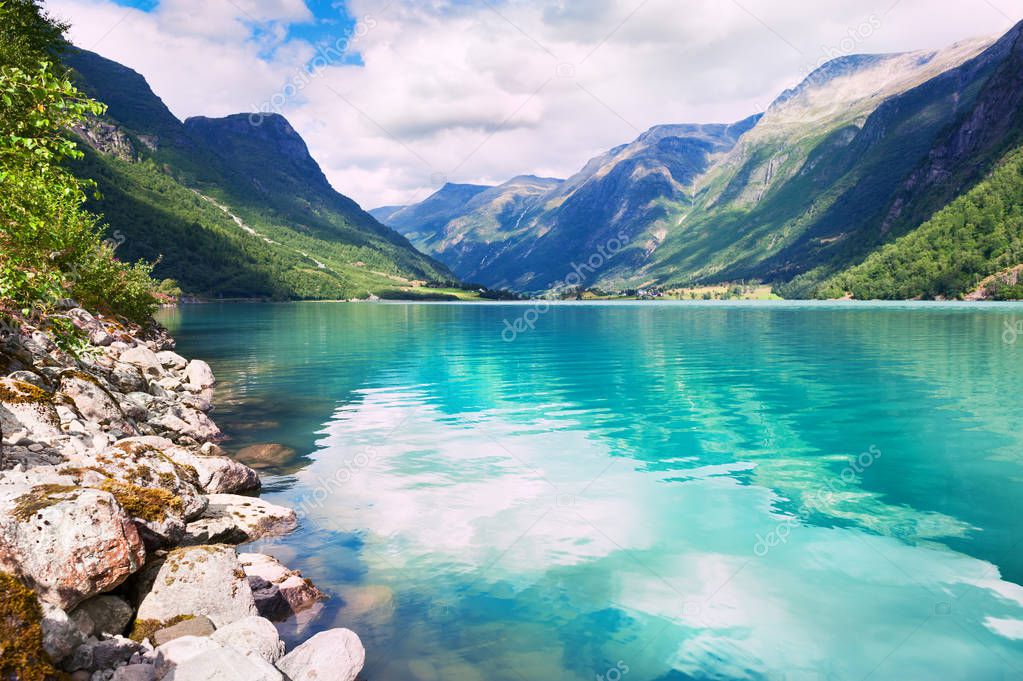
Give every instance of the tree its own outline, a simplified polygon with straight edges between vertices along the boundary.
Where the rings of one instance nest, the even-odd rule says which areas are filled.
[[[104,107],[78,91],[56,56],[64,46],[64,26],[49,19],[34,0],[0,0],[0,299],[6,300],[4,307],[19,310],[22,315],[45,319],[62,299],[71,298],[94,309],[125,315],[139,322],[149,317],[155,307],[148,264],[123,264],[116,259],[113,246],[100,240],[102,232],[98,217],[85,210],[86,188],[65,168],[66,161],[82,156],[68,132],[74,125],[104,112]]]

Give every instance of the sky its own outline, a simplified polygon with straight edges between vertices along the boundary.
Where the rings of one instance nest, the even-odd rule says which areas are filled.
[[[367,208],[421,201],[447,182],[497,184],[522,174],[565,178],[581,169],[587,160],[662,123],[730,123],[764,110],[777,95],[829,59],[849,54],[937,49],[966,38],[1003,33],[1023,17],[1023,0],[510,0],[44,0],[47,11],[70,22],[72,42],[139,71],[178,118],[262,111],[284,114],[302,136],[334,187]]]

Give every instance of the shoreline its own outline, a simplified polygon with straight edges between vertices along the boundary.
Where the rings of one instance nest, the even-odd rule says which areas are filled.
[[[347,629],[330,629],[317,634],[286,653],[275,624],[310,616],[326,596],[312,582],[267,554],[239,553],[236,547],[296,530],[299,520],[294,510],[259,500],[260,478],[256,471],[227,456],[218,443],[226,439],[212,418],[215,377],[205,361],[178,356],[173,338],[155,322],[147,328],[74,308],[65,313],[88,341],[73,355],[61,349],[47,333],[25,326],[0,340],[0,580],[17,599],[0,605],[0,639],[18,641],[18,647],[0,649],[0,672],[10,670],[32,679],[69,678],[73,681],[198,681],[218,672],[237,680],[302,681],[325,678],[353,681],[364,665],[365,651],[357,634]]]

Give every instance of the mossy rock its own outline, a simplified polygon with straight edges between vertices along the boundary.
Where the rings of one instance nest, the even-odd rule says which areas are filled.
[[[139,643],[148,638],[151,639],[154,633],[162,629],[193,619],[194,615],[180,615],[165,621],[154,620],[150,619],[136,620],[128,637]]]
[[[11,575],[0,573],[0,624],[0,679],[23,681],[67,681],[67,675],[55,669],[43,650],[42,612],[34,592]]]
[[[33,487],[31,491],[17,498],[13,514],[18,520],[28,521],[41,511],[73,497],[70,496],[78,493],[80,489],[72,486],[53,484],[45,484]]]
[[[0,383],[0,402],[8,404],[49,404],[53,402],[54,395],[30,383],[13,379],[7,379]]]
[[[180,498],[164,489],[143,487],[111,479],[103,482],[98,489],[111,493],[123,509],[132,517],[151,522],[162,522],[169,511],[179,515],[183,513],[183,503]]]

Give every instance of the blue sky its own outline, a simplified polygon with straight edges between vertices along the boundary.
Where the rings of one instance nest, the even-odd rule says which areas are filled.
[[[346,3],[339,0],[303,0],[315,19],[311,22],[291,23],[286,26],[286,36],[282,44],[286,44],[293,40],[301,40],[317,47],[335,44],[339,39],[349,35],[356,25],[356,21],[350,14]],[[244,8],[240,5],[236,5],[242,13],[241,21],[247,24],[252,32],[252,40],[259,43],[272,34],[273,25],[254,21],[245,21],[244,16]],[[111,0],[114,4],[153,13],[158,7],[161,0]],[[343,63],[350,65],[364,66],[361,56],[354,49]],[[275,40],[269,48],[261,52],[261,56],[266,59],[272,59],[278,45]]]

